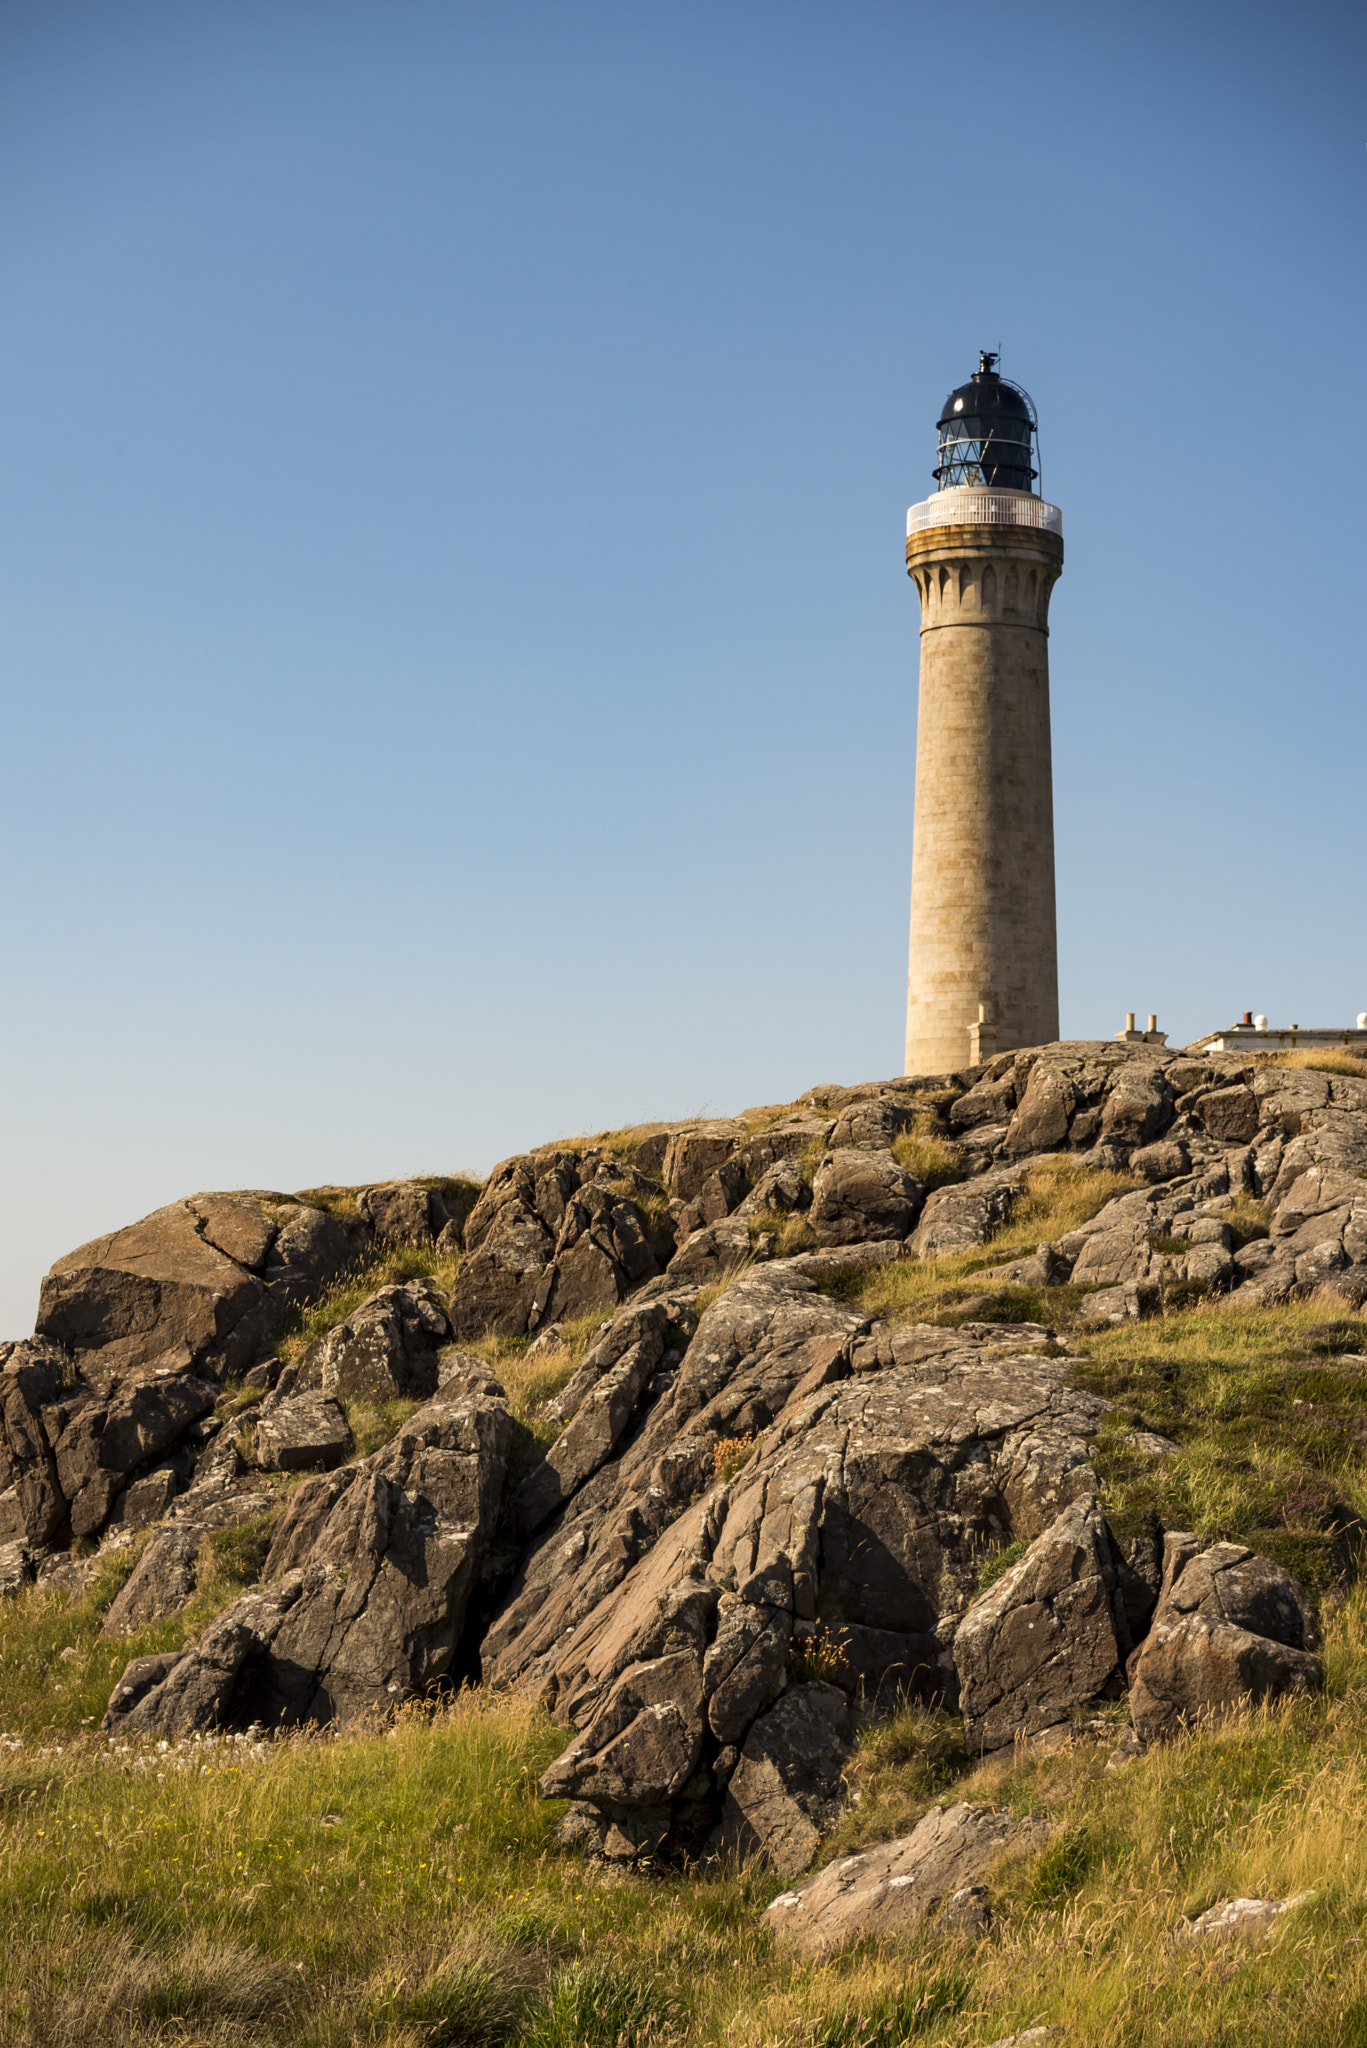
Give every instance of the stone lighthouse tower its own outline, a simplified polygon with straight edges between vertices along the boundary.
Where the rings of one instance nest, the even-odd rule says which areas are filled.
[[[950,394],[939,420],[938,491],[908,512],[907,568],[921,599],[921,648],[905,1072],[934,1073],[961,1068],[993,1051],[1048,1042],[1059,1036],[1047,622],[1050,593],[1064,562],[1061,513],[1035,493],[1036,414],[1028,395],[998,374],[994,354],[984,353],[974,377]]]

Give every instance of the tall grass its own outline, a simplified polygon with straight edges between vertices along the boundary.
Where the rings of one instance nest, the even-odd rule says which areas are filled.
[[[1278,2042],[1290,2048],[1364,2039],[1367,2009],[1367,1626],[1356,1594],[1331,1615],[1325,1651],[1331,1689],[1325,1699],[1262,1709],[1139,1759],[1118,1778],[1103,1770],[1109,1745],[1084,1741],[1047,1756],[1020,1749],[971,1764],[953,1718],[915,1710],[866,1730],[847,1772],[859,1800],[823,1851],[828,1858],[911,1825],[936,1801],[986,1800],[1045,1818],[1054,1830],[1046,1848],[1003,1861],[987,1880],[994,1931],[980,1944],[930,1928],[810,1962],[774,1945],[760,1914],[782,1881],[760,1874],[612,1873],[554,1845],[557,1808],[536,1798],[536,1777],[566,1739],[527,1698],[476,1693],[339,1738],[299,1737],[259,1747],[106,1748],[87,1739],[46,1754],[14,1753],[0,1760],[0,1869],[7,1937],[0,1965],[4,2038],[27,2048],[73,2048],[76,2042],[404,2043],[671,2044],[676,2048],[789,2048],[793,2042],[985,2042],[1040,2020],[1095,2048]],[[1222,1897],[1315,1895],[1253,1949],[1183,1945],[1187,1920]]]

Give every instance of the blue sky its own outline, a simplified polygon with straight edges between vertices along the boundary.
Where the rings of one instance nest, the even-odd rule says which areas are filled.
[[[905,506],[928,492],[939,405],[990,346],[1040,408],[1044,493],[1063,507],[1067,553],[1051,638],[1063,1032],[1097,1036],[1152,1008],[1180,1041],[1255,1007],[1280,1022],[1343,1023],[1367,1005],[1363,894],[1363,80],[1367,19],[1356,6],[978,4],[505,0],[0,0],[0,678],[5,708],[3,1333],[30,1329],[40,1272],[81,1240],[200,1187],[283,1187],[473,1167],[560,1133],[789,1097],[811,1083],[896,1073],[903,1025],[919,617],[902,561]]]

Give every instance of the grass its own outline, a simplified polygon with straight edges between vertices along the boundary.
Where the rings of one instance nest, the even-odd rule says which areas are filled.
[[[1046,1158],[1032,1168],[1005,1224],[981,1249],[930,1260],[905,1259],[850,1270],[824,1285],[826,1290],[892,1325],[912,1322],[953,1323],[966,1318],[1066,1326],[1073,1320],[1083,1291],[1067,1287],[995,1287],[985,1296],[980,1276],[983,1271],[1031,1255],[1042,1241],[1056,1240],[1095,1216],[1112,1199],[1145,1184],[1138,1176],[1089,1168],[1067,1155]]]
[[[383,1242],[333,1280],[317,1298],[296,1310],[283,1325],[276,1352],[286,1363],[298,1361],[311,1344],[348,1319],[372,1294],[382,1287],[416,1278],[430,1278],[448,1298],[460,1263],[459,1255],[438,1254],[435,1245],[396,1245]]]
[[[179,1614],[109,1644],[99,1641],[99,1628],[110,1604],[132,1573],[151,1535],[147,1532],[131,1546],[100,1559],[89,1589],[75,1600],[65,1591],[28,1588],[18,1599],[0,1601],[0,1730],[44,1743],[64,1742],[99,1723],[115,1683],[131,1657],[179,1648],[190,1640],[247,1585],[259,1577],[275,1522],[292,1483],[277,1477],[262,1484],[278,1495],[277,1504],[259,1518],[208,1537],[198,1559],[196,1592]]]
[[[290,2043],[292,2048],[529,2043],[538,2048],[645,2042],[664,2048],[791,2048],[791,2044],[986,2043],[1029,2023],[1060,2024],[1086,2048],[1303,2048],[1367,2038],[1367,1617],[1356,1593],[1329,1620],[1326,1698],[1259,1711],[1143,1757],[1117,1778],[1104,1773],[1107,1743],[969,1761],[954,1717],[911,1709],[864,1731],[847,1771],[852,1804],[822,1852],[827,1859],[912,1826],[934,1803],[983,1799],[1049,1819],[1055,1832],[1044,1849],[1001,1863],[987,1880],[994,1930],[981,1945],[929,1929],[810,1963],[774,1946],[759,1915],[782,1881],[763,1874],[613,1874],[554,1844],[559,1807],[536,1798],[536,1778],[566,1739],[528,1698],[468,1691],[433,1713],[407,1708],[385,1726],[261,1745],[107,1746],[86,1738],[0,1757],[0,1872],[8,1936],[0,1960],[0,2036],[20,2048],[75,2048],[75,2043]],[[1314,1893],[1264,1947],[1184,1947],[1177,1938],[1188,1918],[1221,1898]]]
[[[1081,2048],[1304,2048],[1367,2041],[1367,1586],[1354,1583],[1367,1484],[1367,1323],[1329,1298],[1255,1309],[1218,1297],[1139,1323],[1082,1335],[1075,1328],[1075,1290],[1006,1289],[975,1310],[1009,1316],[1035,1307],[1075,1344],[1074,1375],[1116,1404],[1097,1446],[1108,1511],[1123,1534],[1150,1520],[1248,1540],[1295,1568],[1321,1592],[1327,1693],[1199,1731],[1108,1776],[1109,1740],[970,1761],[955,1716],[912,1707],[863,1728],[846,1771],[849,1801],[822,1859],[907,1831],[936,1803],[985,1799],[1048,1819],[1047,1846],[1002,1862],[986,1879],[994,1925],[981,1944],[932,1929],[810,1963],[774,1946],[760,1915],[782,1881],[764,1873],[609,1872],[554,1842],[559,1807],[535,1796],[538,1776],[567,1740],[529,1697],[469,1691],[339,1736],[316,1733],[270,1743],[106,1744],[92,1729],[128,1656],[177,1645],[259,1568],[279,1503],[255,1523],[212,1539],[192,1608],[125,1644],[98,1644],[100,1618],[136,1561],[137,1546],[106,1560],[81,1600],[33,1587],[0,1606],[0,1867],[6,1941],[0,1955],[0,2041],[24,2048],[163,2043],[306,2048],[572,2048],[887,2048],[910,2041],[978,2048],[1029,2024],[1061,2025]],[[1074,1227],[1131,1183],[1058,1158],[1040,1166],[996,1241],[964,1258],[865,1269],[848,1292],[893,1319],[961,1319],[986,1268]],[[602,1318],[567,1326],[565,1347],[529,1358],[525,1339],[470,1345],[503,1380],[530,1443],[554,1433],[541,1411],[582,1360]],[[1223,1898],[1314,1894],[1260,1946],[1183,1945],[1186,1920]],[[334,1321],[382,1282],[373,1268],[334,1292]],[[1141,1427],[1177,1441],[1177,1456],[1151,1458],[1127,1440]],[[802,1675],[823,1676],[839,1642],[802,1645]],[[982,1585],[1014,1560],[1009,1548],[983,1557]],[[1249,1207],[1234,1227],[1253,1235],[1266,1223]]]
[[[913,1127],[895,1140],[892,1149],[895,1157],[928,1192],[958,1180],[962,1173],[958,1148],[944,1135],[937,1119],[927,1112],[917,1117]]]
[[[1290,1050],[1277,1056],[1269,1063],[1282,1066],[1315,1070],[1354,1078],[1367,1079],[1367,1062],[1346,1051],[1310,1048]]]
[[[1353,1569],[1367,1514],[1367,1365],[1347,1354],[1367,1346],[1367,1321],[1343,1315],[1343,1304],[1329,1296],[1268,1307],[1240,1307],[1236,1298],[1218,1296],[1141,1324],[1088,1335],[1077,1377],[1118,1405],[1099,1441],[1098,1461],[1109,1511],[1119,1532],[1133,1531],[1155,1515],[1169,1528],[1189,1527],[1205,1538],[1242,1541],[1276,1558],[1322,1593],[1332,1592]],[[1153,1459],[1135,1451],[1124,1437],[1132,1427],[1158,1432],[1181,1445],[1180,1456]]]

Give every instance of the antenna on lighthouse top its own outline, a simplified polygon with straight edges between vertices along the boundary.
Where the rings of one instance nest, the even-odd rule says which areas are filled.
[[[980,351],[980,357],[979,374],[991,373],[1000,359],[1000,352]]]

